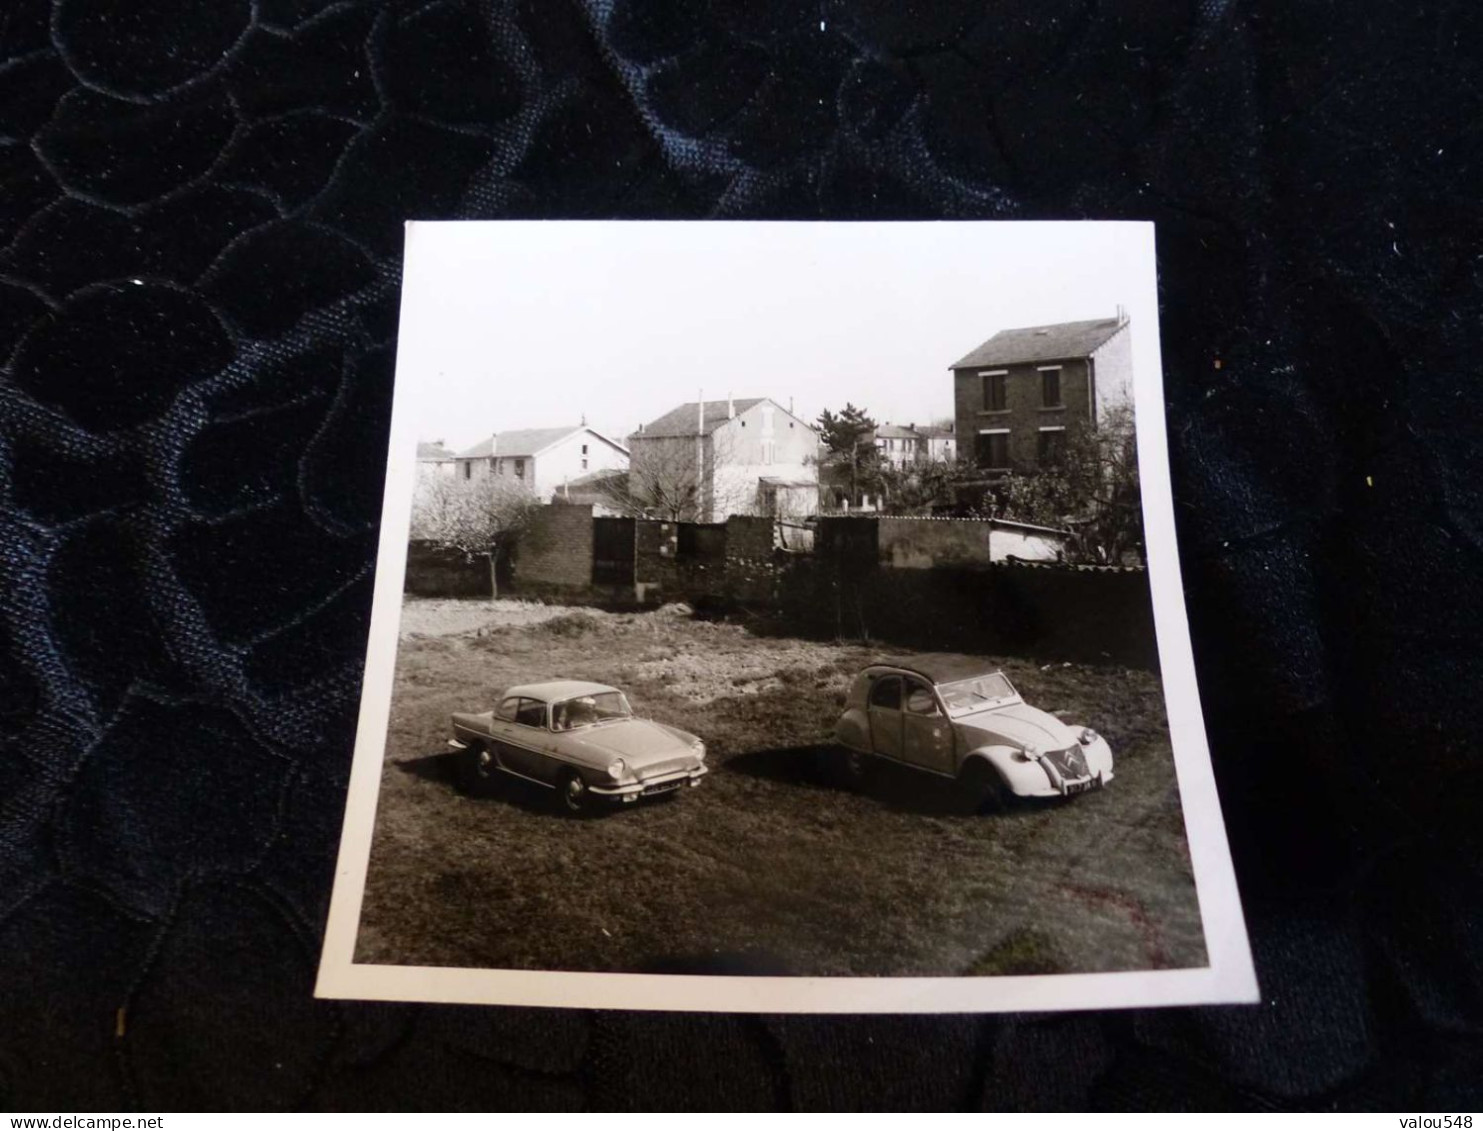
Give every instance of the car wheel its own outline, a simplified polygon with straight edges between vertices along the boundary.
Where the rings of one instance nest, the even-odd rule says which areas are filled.
[[[1010,794],[998,772],[989,764],[981,759],[974,758],[964,767],[959,779],[958,788],[964,812],[968,814],[982,814],[1002,811],[1008,807]]]
[[[867,783],[871,769],[871,761],[870,756],[848,747],[838,747],[836,763],[840,780],[848,788],[856,790],[863,789]]]
[[[459,786],[464,793],[476,796],[489,792],[494,779],[501,773],[492,751],[482,744],[472,744],[460,755],[459,766]]]
[[[563,773],[558,782],[558,793],[564,808],[570,813],[579,814],[587,812],[590,807],[590,794],[584,781],[577,773],[569,770]]]

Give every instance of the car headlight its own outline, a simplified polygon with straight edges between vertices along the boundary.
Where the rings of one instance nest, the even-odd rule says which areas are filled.
[[[1099,735],[1091,727],[1084,727],[1079,734],[1079,742],[1083,745],[1090,745],[1098,741]]]
[[[626,771],[626,764],[620,757],[608,765],[607,772],[611,779],[615,781],[621,780]]]
[[[1041,752],[1038,746],[1033,743],[1027,743],[1023,745],[1022,752],[1023,757],[1029,761],[1037,760],[1040,756]]]
[[[691,747],[691,751],[698,760],[704,761],[706,757],[706,748],[703,742],[697,740]]]

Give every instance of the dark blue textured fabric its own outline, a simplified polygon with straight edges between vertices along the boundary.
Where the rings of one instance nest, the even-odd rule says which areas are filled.
[[[1483,843],[1475,733],[1483,612],[1483,398],[1479,398],[1483,10],[1471,5],[1199,0],[856,0],[537,0],[487,4],[285,0],[11,0],[0,15],[0,649],[0,1106],[30,1109],[603,1106],[1478,1108],[1483,1047]],[[1172,466],[1190,610],[1215,756],[1265,997],[1262,1007],[1049,1017],[863,1019],[682,1017],[324,1003],[309,997],[338,836],[365,636],[391,386],[401,225],[405,217],[1128,218],[1157,220]]]

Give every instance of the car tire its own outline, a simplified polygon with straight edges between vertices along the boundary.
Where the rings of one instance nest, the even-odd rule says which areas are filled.
[[[467,749],[459,754],[458,771],[458,784],[460,791],[470,796],[481,796],[487,794],[492,788],[494,781],[500,772],[493,753],[481,743],[471,743]]]
[[[591,796],[583,779],[575,771],[567,770],[558,779],[557,790],[560,803],[567,812],[577,815],[587,814],[591,809]]]
[[[858,791],[865,789],[870,777],[872,766],[870,756],[848,747],[840,746],[838,753],[838,762],[840,779],[847,788]]]
[[[1010,792],[1000,776],[991,764],[980,758],[973,758],[965,765],[959,777],[958,790],[964,813],[973,815],[1002,812],[1009,806]]]

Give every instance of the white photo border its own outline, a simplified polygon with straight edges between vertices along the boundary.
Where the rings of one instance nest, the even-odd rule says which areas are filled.
[[[416,463],[417,421],[411,405],[418,350],[437,298],[441,246],[419,238],[429,228],[527,227],[550,231],[576,225],[711,229],[718,223],[752,228],[957,226],[1038,228],[1111,226],[1130,291],[1157,301],[1154,224],[1148,222],[1100,221],[1030,222],[958,221],[839,225],[822,222],[515,221],[413,222],[406,225],[402,302],[388,461],[367,658],[344,823],[315,994],[318,998],[639,1010],[771,1013],[916,1013],[1029,1012],[1257,1002],[1260,997],[1208,749],[1186,616],[1169,478],[1161,364],[1136,367],[1134,394],[1148,570],[1165,702],[1181,804],[1209,965],[1201,968],[1014,976],[881,977],[735,976],[610,973],[357,964],[353,960],[371,849],[392,698]],[[1152,357],[1160,359],[1157,318],[1146,318],[1138,334],[1153,334]]]

